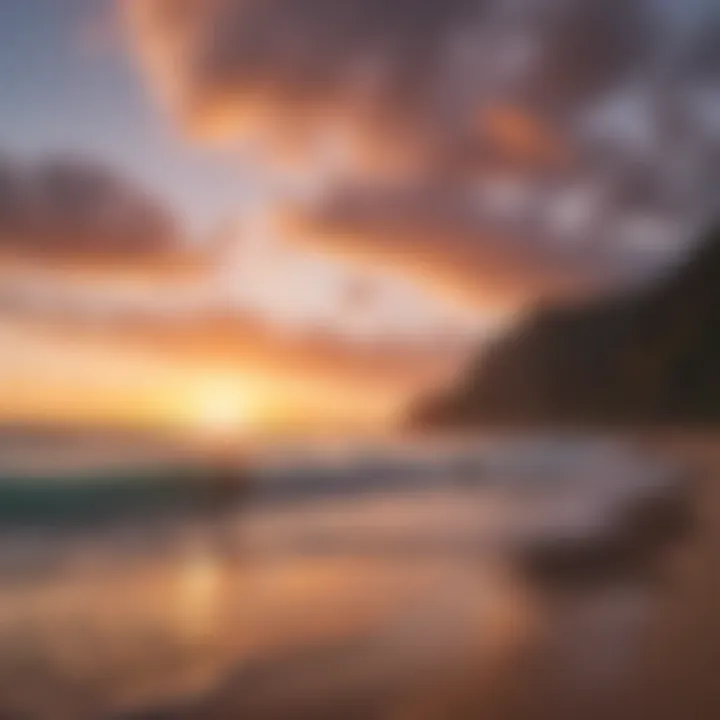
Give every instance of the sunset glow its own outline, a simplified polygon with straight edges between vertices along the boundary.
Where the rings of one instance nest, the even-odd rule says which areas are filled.
[[[189,422],[195,424],[200,432],[212,435],[228,435],[242,432],[260,424],[262,420],[260,410],[247,393],[237,383],[227,379],[218,378],[201,385],[190,400],[191,405],[188,409]]]
[[[626,285],[667,266],[688,235],[689,220],[704,215],[703,187],[712,188],[716,107],[701,81],[682,103],[693,142],[674,144],[653,109],[661,105],[637,68],[601,89],[600,72],[578,63],[578,78],[562,78],[566,68],[576,68],[568,40],[596,28],[568,5],[566,21],[531,30],[533,19],[485,12],[476,18],[473,1],[449,13],[437,2],[416,16],[381,0],[322,2],[127,0],[103,3],[79,0],[66,15],[44,1],[42,10],[10,0],[18,26],[0,64],[6,79],[7,112],[0,114],[0,391],[0,420],[151,425],[230,435],[278,423],[374,423],[397,417],[404,404],[462,371],[469,354],[538,303],[579,299]],[[603,41],[586,43],[602,66],[624,40],[600,16],[597,26]],[[32,67],[38,87],[30,94],[16,68]],[[657,26],[672,35],[677,20],[661,11]],[[692,33],[669,44],[680,54]],[[641,50],[652,57],[661,40]],[[679,192],[682,176],[694,186]]]

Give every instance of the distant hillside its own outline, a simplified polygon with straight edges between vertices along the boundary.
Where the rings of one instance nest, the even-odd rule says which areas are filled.
[[[652,286],[615,299],[596,301],[580,306],[549,308],[536,313],[489,349],[469,369],[455,388],[449,394],[424,401],[412,415],[415,425],[467,425],[491,423],[553,424],[684,423],[714,423],[720,421],[720,226],[716,227],[699,247],[695,256]]]

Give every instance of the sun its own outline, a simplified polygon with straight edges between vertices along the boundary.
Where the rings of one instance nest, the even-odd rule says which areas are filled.
[[[202,431],[215,435],[226,435],[241,431],[254,424],[255,419],[252,405],[247,394],[233,382],[217,380],[204,384],[197,392],[193,403],[192,414],[193,423]]]

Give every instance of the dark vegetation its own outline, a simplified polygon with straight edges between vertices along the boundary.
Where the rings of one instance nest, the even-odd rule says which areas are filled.
[[[482,354],[450,392],[422,402],[412,415],[415,424],[425,427],[506,424],[672,425],[713,425],[720,420],[720,225],[713,227],[690,260],[672,270],[654,284],[617,297],[564,306],[541,309]]]

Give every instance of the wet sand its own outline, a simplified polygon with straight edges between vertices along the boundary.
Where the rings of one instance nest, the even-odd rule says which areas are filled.
[[[714,574],[720,549],[720,452],[711,438],[661,443],[661,450],[698,466],[692,500],[697,517],[692,533],[669,542],[654,541],[651,547],[597,566],[598,571],[534,577],[496,552],[494,530],[499,508],[464,488],[380,498],[338,498],[284,511],[265,507],[164,527],[129,527],[120,536],[114,528],[75,540],[29,535],[8,545],[0,595],[0,718],[91,720],[95,718],[293,720],[441,720],[450,719],[528,720],[716,718],[720,716],[718,598]]]
[[[457,703],[454,717],[497,718],[520,720],[573,720],[577,718],[604,720],[714,720],[720,716],[720,582],[717,574],[720,567],[720,443],[713,436],[663,439],[658,446],[695,470],[692,493],[693,524],[687,535],[662,547],[642,564],[584,585],[572,585],[548,596],[552,598],[547,637],[522,659],[506,679],[498,705],[488,711],[482,698]]]
[[[678,718],[709,720],[720,717],[720,617],[717,573],[720,550],[720,449],[712,437],[660,442],[661,451],[695,468],[692,496],[693,524],[686,533],[660,544],[639,560],[606,569],[598,574],[531,586],[518,607],[505,607],[512,618],[504,644],[489,655],[482,639],[486,627],[473,625],[467,617],[459,619],[457,602],[450,608],[462,626],[452,639],[450,627],[439,627],[453,650],[440,658],[436,647],[431,667],[404,681],[388,673],[386,685],[351,683],[338,693],[327,665],[317,667],[324,679],[310,696],[294,696],[273,673],[278,668],[266,667],[267,696],[258,698],[251,687],[257,679],[239,674],[229,679],[216,693],[195,704],[168,709],[165,718],[365,718],[419,720],[476,718],[486,720],[560,720],[591,719],[674,720]],[[290,674],[298,672],[307,658],[288,667]]]
[[[673,441],[673,449],[697,470],[695,491],[696,531],[670,558],[663,576],[664,591],[640,659],[630,681],[630,691],[622,699],[626,709],[621,717],[666,720],[678,718],[709,720],[720,717],[720,501],[720,439],[712,436]]]

